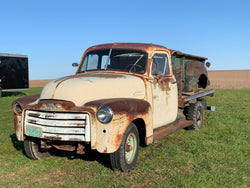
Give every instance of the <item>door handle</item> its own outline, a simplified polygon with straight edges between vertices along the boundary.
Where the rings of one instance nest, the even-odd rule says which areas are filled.
[[[177,81],[173,81],[170,83],[175,84],[177,83]]]

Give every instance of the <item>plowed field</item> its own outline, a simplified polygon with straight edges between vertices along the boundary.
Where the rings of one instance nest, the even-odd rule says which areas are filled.
[[[209,71],[209,78],[211,83],[210,88],[219,89],[250,89],[250,70],[229,70],[225,71]]]

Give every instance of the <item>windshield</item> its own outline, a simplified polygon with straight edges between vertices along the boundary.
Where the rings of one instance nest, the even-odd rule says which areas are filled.
[[[95,70],[113,70],[120,71],[133,72],[143,74],[145,73],[147,62],[147,55],[145,52],[136,50],[130,50],[110,49],[107,49],[103,50],[98,50],[87,53],[82,62],[79,71],[80,72]]]

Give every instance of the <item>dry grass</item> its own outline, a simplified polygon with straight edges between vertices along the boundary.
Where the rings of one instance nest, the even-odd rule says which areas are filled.
[[[221,70],[219,71],[210,71],[208,72],[210,81],[211,83],[210,88],[219,89],[250,89],[250,70]],[[44,87],[50,80],[30,80],[30,87]]]

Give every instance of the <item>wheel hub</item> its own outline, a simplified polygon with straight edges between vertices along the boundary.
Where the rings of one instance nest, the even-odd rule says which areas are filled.
[[[133,159],[134,159],[137,146],[137,142],[135,134],[131,133],[130,133],[127,138],[126,142],[125,151],[125,157],[126,161],[128,164],[132,163]]]

